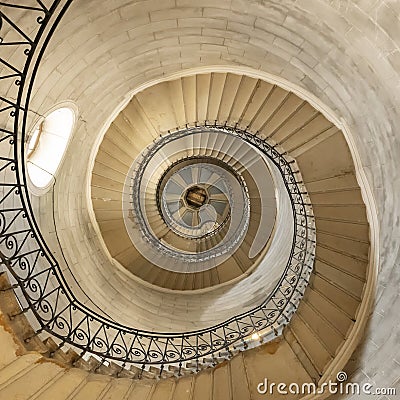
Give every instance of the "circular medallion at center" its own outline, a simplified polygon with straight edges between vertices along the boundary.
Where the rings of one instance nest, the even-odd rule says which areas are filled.
[[[241,188],[234,175],[229,171],[215,164],[193,162],[162,178],[167,181],[158,185],[161,189],[161,205],[160,209],[163,220],[171,230],[183,237],[194,239],[200,239],[218,232],[225,224],[229,225],[231,208],[234,202],[233,186],[237,192],[235,196],[242,195]]]
[[[187,190],[184,196],[185,203],[191,208],[195,209],[196,210],[200,209],[203,205],[207,204],[209,200],[209,197],[207,191],[203,188],[197,185],[194,185]]]

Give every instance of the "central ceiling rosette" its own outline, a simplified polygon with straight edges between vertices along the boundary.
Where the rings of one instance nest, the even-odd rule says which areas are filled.
[[[250,244],[245,255],[250,261],[262,251],[269,239],[275,223],[276,211],[275,189],[267,158],[235,134],[219,129],[208,127],[179,130],[163,136],[139,155],[132,165],[126,179],[123,192],[123,209],[125,225],[133,244],[148,261],[160,267],[174,272],[185,273],[201,272],[215,267],[228,260],[239,248],[245,239]],[[266,208],[273,210],[261,225],[254,217],[251,224],[251,212],[257,213]],[[188,148],[192,148],[194,152],[192,156],[184,155]]]

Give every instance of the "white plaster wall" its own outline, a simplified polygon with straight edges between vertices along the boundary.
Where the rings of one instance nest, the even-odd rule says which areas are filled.
[[[396,127],[400,121],[400,2],[396,0],[387,1],[367,0],[352,1],[338,0],[259,1],[239,0],[210,1],[206,0],[154,0],[135,2],[125,0],[75,0],[54,38],[38,79],[37,95],[32,104],[33,109],[44,112],[56,102],[69,99],[77,102],[80,112],[77,130],[56,184],[57,223],[66,258],[89,275],[93,286],[103,287],[108,284],[100,274],[94,274],[86,267],[96,254],[98,270],[107,268],[107,258],[103,256],[89,221],[85,196],[86,174],[91,148],[99,131],[113,110],[123,99],[125,94],[151,79],[199,65],[241,65],[281,76],[310,92],[334,110],[338,117],[342,117],[349,127],[378,206],[380,229],[380,251],[381,259],[377,297],[364,347],[356,363],[353,381],[370,381],[380,386],[398,384],[400,359],[400,347],[398,343],[399,322],[396,317],[400,304],[399,292],[400,272],[396,266],[399,256],[400,231],[399,200],[400,179],[397,166],[400,155],[400,142]]]

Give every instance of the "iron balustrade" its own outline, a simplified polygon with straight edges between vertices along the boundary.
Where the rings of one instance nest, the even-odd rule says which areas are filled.
[[[59,264],[48,247],[35,219],[29,196],[25,163],[25,147],[29,109],[33,86],[45,51],[56,29],[73,0],[55,0],[47,8],[40,0],[36,0],[35,6],[27,6],[17,0],[12,3],[0,2],[0,49],[1,83],[10,82],[8,92],[0,95],[0,152],[1,193],[0,202],[0,253],[3,270],[7,272],[21,304],[21,313],[30,313],[38,325],[34,335],[45,334],[55,338],[60,347],[67,346],[81,350],[81,355],[92,354],[104,361],[114,361],[123,366],[136,365],[160,365],[162,370],[166,364],[184,365],[187,361],[194,360],[199,364],[206,358],[217,359],[222,353],[230,355],[234,348],[245,346],[249,336],[255,333],[274,333],[289,322],[291,316],[295,311],[307,285],[313,265],[315,246],[315,231],[312,210],[294,162],[272,145],[255,134],[235,126],[203,123],[204,128],[219,129],[240,138],[261,150],[276,166],[279,170],[290,198],[294,221],[294,233],[290,255],[287,265],[274,290],[259,306],[206,329],[181,333],[164,333],[150,332],[119,324],[95,312],[80,302],[68,286]],[[21,26],[11,18],[14,11],[23,12],[25,24]],[[7,41],[9,32],[22,39]],[[33,31],[28,32],[26,26],[37,26]],[[2,58],[6,53],[10,59]]]
[[[183,129],[178,129],[174,132],[170,131],[167,135],[162,135],[150,146],[142,152],[140,160],[132,173],[132,181],[131,189],[133,194],[131,201],[133,214],[133,218],[141,236],[147,241],[152,248],[157,248],[161,255],[163,254],[179,261],[190,263],[209,261],[216,259],[219,255],[232,253],[243,240],[249,226],[250,214],[250,202],[247,185],[242,176],[230,166],[226,165],[223,168],[230,172],[237,180],[242,189],[243,197],[243,212],[241,218],[241,229],[228,234],[229,240],[223,241],[216,246],[204,253],[189,254],[185,251],[176,251],[161,242],[152,232],[146,221],[143,210],[144,206],[141,203],[140,195],[142,188],[142,180],[148,165],[154,156],[164,149],[165,145],[190,135],[206,133],[217,133],[234,136],[231,131],[217,126],[203,126],[196,122],[196,126],[188,126]],[[159,219],[163,220],[163,213],[161,210]],[[156,198],[156,201],[161,201]]]

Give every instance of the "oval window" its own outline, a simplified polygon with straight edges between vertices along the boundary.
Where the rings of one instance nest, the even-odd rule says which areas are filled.
[[[63,107],[52,112],[36,127],[27,144],[27,170],[31,181],[37,188],[45,188],[52,180],[62,160],[72,132],[75,121],[75,113],[71,108]]]

